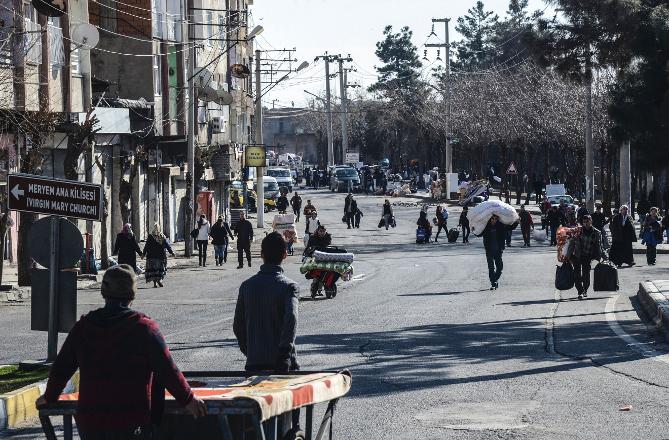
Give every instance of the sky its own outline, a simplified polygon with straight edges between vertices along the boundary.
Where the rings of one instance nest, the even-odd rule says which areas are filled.
[[[380,63],[374,52],[376,43],[382,39],[385,26],[392,25],[395,32],[408,25],[414,34],[414,43],[418,49],[424,68],[436,63],[437,49],[433,48],[428,49],[428,61],[422,60],[425,49],[424,45],[431,31],[433,18],[451,18],[451,41],[457,41],[459,37],[454,29],[458,17],[466,14],[467,10],[475,4],[476,0],[255,0],[251,7],[253,24],[264,26],[264,32],[255,40],[260,50],[289,49],[296,48],[295,57],[300,60],[293,68],[303,61],[308,61],[311,65],[302,71],[291,75],[263,96],[263,104],[267,107],[305,106],[312,98],[304,90],[324,96],[325,84],[324,61],[313,62],[315,57],[324,53],[350,55],[353,61],[347,65],[358,70],[349,74],[349,83],[356,83],[365,88],[372,84],[376,79],[374,66]],[[508,7],[508,0],[484,0],[487,9],[492,10],[502,17]],[[435,29],[438,39],[431,37],[430,44],[443,42],[445,32],[443,23],[436,23]],[[531,10],[545,10],[546,6],[543,0],[529,0]],[[339,79],[331,81],[332,92],[339,95]],[[270,52],[268,56],[281,57],[279,52]],[[331,64],[331,73],[339,67],[335,64]]]

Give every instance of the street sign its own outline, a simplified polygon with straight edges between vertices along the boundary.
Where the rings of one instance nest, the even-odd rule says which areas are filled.
[[[359,160],[360,154],[358,153],[346,153],[346,163],[348,164],[357,163],[361,160]]]
[[[518,173],[516,166],[514,162],[511,162],[511,163],[507,169],[506,174],[509,175],[517,175]]]
[[[266,151],[264,146],[245,146],[245,158],[244,165],[247,167],[266,167]]]
[[[84,245],[82,235],[78,228],[71,222],[64,218],[55,217],[58,224],[60,241],[64,244],[57,249],[58,253],[59,270],[74,268],[81,259],[84,249]],[[51,235],[51,223],[52,217],[46,217],[39,220],[32,225],[29,233],[28,242],[29,253],[34,260],[43,267],[50,268],[51,246],[52,246]]]
[[[102,186],[89,183],[60,179],[56,179],[28,174],[9,174],[7,178],[8,188],[8,209],[42,214],[55,215],[97,221],[102,221],[103,205]]]

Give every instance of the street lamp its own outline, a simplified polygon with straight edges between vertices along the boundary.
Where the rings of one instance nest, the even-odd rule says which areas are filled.
[[[264,32],[264,28],[262,26],[258,25],[259,26],[254,27],[251,32],[247,35],[246,39],[247,41],[252,39],[261,34]]]

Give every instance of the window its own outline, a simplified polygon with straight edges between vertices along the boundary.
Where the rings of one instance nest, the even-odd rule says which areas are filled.
[[[60,67],[64,65],[65,61],[62,30],[59,17],[49,17],[47,29],[49,45],[49,58],[51,66]]]
[[[71,74],[74,75],[80,75],[81,73],[80,56],[80,49],[73,49],[70,55],[70,64]]]
[[[153,55],[153,75],[154,91],[154,95],[158,96],[162,95],[162,61],[160,55]]]
[[[205,17],[205,23],[206,29],[205,34],[205,38],[208,38],[207,43],[208,46],[213,46],[213,42],[212,38],[215,38],[215,34],[213,29],[214,27],[213,19],[213,15],[211,11],[207,11]]]
[[[36,64],[41,64],[42,59],[41,54],[42,43],[41,42],[41,27],[37,22],[37,12],[31,4],[24,4],[24,51],[27,63]]]
[[[165,0],[152,0],[152,33],[154,38],[162,39],[164,38],[165,20]]]
[[[223,16],[219,16],[218,23],[218,29],[216,32],[218,40],[219,38],[218,45],[219,47],[223,48],[225,44],[224,40],[227,36],[226,32],[225,21],[225,17]]]

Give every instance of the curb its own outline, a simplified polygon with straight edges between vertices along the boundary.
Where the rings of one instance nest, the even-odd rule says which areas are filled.
[[[660,292],[655,284],[651,281],[647,281],[639,284],[639,288],[637,296],[644,311],[652,321],[657,329],[669,340],[669,300]]]
[[[35,401],[45,392],[47,380],[39,382],[5,394],[0,394],[0,434],[6,430],[17,428],[21,423],[37,418],[38,414],[37,410],[35,406]],[[79,372],[77,371],[67,384],[63,393],[70,393],[77,392],[79,387]]]

